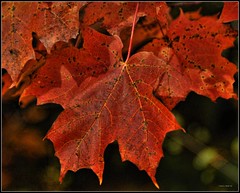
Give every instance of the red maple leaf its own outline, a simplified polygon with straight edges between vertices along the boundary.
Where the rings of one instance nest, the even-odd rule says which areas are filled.
[[[79,49],[67,45],[60,42],[58,43],[57,50],[53,50],[52,54],[48,55],[45,65],[39,69],[39,71],[32,78],[32,82],[30,86],[25,89],[21,96],[20,100],[23,100],[26,95],[35,95],[38,99],[36,104],[41,104],[49,102],[52,102],[60,104],[64,107],[68,103],[69,99],[68,98],[72,96],[66,96],[66,89],[71,89],[74,84],[70,81],[62,81],[65,80],[69,80],[71,76],[72,76],[79,86],[88,76],[97,76],[102,73],[104,73],[108,70],[109,66],[114,65],[121,57],[121,51],[122,45],[119,40],[119,37],[115,36],[107,36],[100,33],[88,27],[82,30],[83,48]],[[63,66],[68,69],[71,75],[65,74],[65,71],[60,71]],[[86,41],[90,39],[93,41]],[[74,95],[75,93],[70,94]]]
[[[54,53],[53,58],[48,58],[46,63],[38,72],[36,77],[28,88],[24,92],[21,97],[31,94],[38,96],[38,104],[52,102],[61,104],[65,110],[58,118],[49,132],[46,137],[53,142],[57,157],[59,157],[61,165],[61,170],[60,181],[68,170],[75,171],[82,168],[91,168],[98,175],[100,182],[102,181],[103,165],[104,167],[103,154],[107,145],[115,140],[119,143],[121,156],[123,160],[129,160],[136,164],[139,168],[146,170],[156,186],[158,187],[155,177],[155,173],[160,159],[163,155],[161,147],[164,137],[167,132],[180,128],[171,112],[158,101],[152,94],[153,87],[158,76],[164,71],[165,62],[159,59],[151,53],[144,52],[137,54],[130,58],[128,64],[121,62],[121,58],[114,56],[110,66],[109,72],[96,78],[90,77],[81,82],[74,76],[80,73],[88,73],[88,71],[83,69],[85,61],[87,68],[91,67],[90,56],[84,56],[85,60],[82,64],[78,64],[78,72],[72,71],[68,68],[73,65],[68,62],[64,63],[64,61],[68,61],[70,53],[66,48],[61,50],[59,54]],[[55,61],[57,57],[63,63],[60,72],[59,82],[48,84],[52,81],[59,80],[56,77],[56,69],[59,63]],[[115,52],[121,53],[121,43],[120,39],[111,38],[111,45],[115,44]],[[82,139],[84,135],[88,135],[89,146],[84,145],[85,139]],[[95,135],[100,132],[104,133],[96,142],[91,140],[96,140]],[[89,158],[88,154],[83,155],[81,152],[91,150],[92,154]],[[103,147],[98,153],[93,151],[99,146]],[[141,147],[137,147],[141,140],[146,141]],[[132,143],[130,146],[129,140],[125,140],[127,135],[131,138]],[[79,147],[75,137],[79,140],[84,142],[80,144],[81,148]],[[103,128],[96,123],[108,124]],[[76,61],[83,60],[83,55],[78,59],[76,54]],[[102,54],[105,59],[107,52],[98,52]],[[70,49],[75,52],[80,54],[82,50],[76,51],[72,48]],[[79,162],[75,158],[76,154],[79,154]],[[62,131],[67,136],[61,137]],[[64,53],[68,53],[67,58]],[[144,154],[140,159],[140,154]],[[99,45],[97,41],[95,46]],[[79,87],[77,83],[81,83]]]
[[[83,30],[84,43],[91,45],[91,49],[84,45],[84,49],[77,51],[72,48],[66,48],[59,51],[53,52],[53,56],[48,58],[45,65],[39,70],[31,85],[26,89],[21,97],[31,94],[38,96],[38,104],[49,102],[59,103],[65,108],[49,132],[46,137],[52,141],[56,152],[56,156],[60,159],[61,167],[60,182],[68,170],[76,171],[82,168],[90,168],[98,175],[101,184],[104,164],[103,156],[106,146],[116,140],[119,142],[120,152],[123,161],[129,160],[136,164],[141,170],[145,170],[151,178],[156,186],[158,187],[155,177],[156,169],[161,158],[163,156],[162,147],[163,140],[167,132],[180,128],[173,114],[156,99],[152,93],[154,87],[158,76],[165,70],[165,62],[159,59],[151,53],[143,52],[130,57],[127,63],[123,63],[121,58],[117,57],[116,53],[121,54],[122,44],[120,39],[107,37],[111,40],[108,47],[108,52],[103,52],[103,47],[96,49],[99,44],[99,40],[103,41],[103,36],[90,44],[86,41],[89,36],[87,38]],[[103,64],[109,64],[109,69],[107,73],[100,75],[96,78],[86,76],[82,82],[78,80],[80,71],[86,74],[87,70],[81,69],[86,65],[96,70],[92,60],[97,57],[95,53],[99,55],[99,60],[107,57],[110,62],[104,60]],[[57,79],[62,81],[50,84],[48,83],[56,80],[56,70],[61,65],[56,61],[62,61],[62,66],[60,70],[60,77]],[[69,58],[72,58],[72,52],[76,56],[75,60],[82,63],[77,65],[77,69],[72,70],[75,61],[69,62]],[[79,54],[86,51],[88,52],[88,57]],[[98,33],[91,30],[93,36],[97,37]],[[93,76],[90,72],[87,76]],[[112,53],[112,57],[107,53]]]
[[[166,133],[180,128],[173,115],[161,102],[156,99],[152,93],[155,81],[159,75],[164,70],[165,62],[159,59],[151,53],[145,52],[141,52],[131,57],[128,63],[119,62],[116,67],[110,70],[105,74],[101,75],[97,78],[89,77],[78,88],[76,84],[65,93],[77,93],[68,98],[68,102],[65,109],[60,115],[49,132],[46,137],[52,141],[55,149],[56,155],[60,160],[61,167],[60,182],[68,170],[76,171],[82,168],[90,168],[97,174],[101,185],[104,166],[104,161],[103,157],[105,148],[116,139],[118,142],[121,156],[123,161],[129,160],[138,166],[139,170],[145,170],[151,178],[155,185],[158,187],[155,177],[156,169],[163,154],[162,149],[162,144]],[[71,77],[69,81],[65,79],[65,82],[74,83]],[[67,74],[66,69],[62,69],[62,73]]]
[[[200,19],[192,21],[185,17],[184,13],[181,11],[180,16],[172,22],[166,35],[170,38],[168,41],[162,39],[153,41],[149,44],[142,48],[142,50],[154,52],[156,56],[166,61],[167,65],[164,74],[160,75],[158,84],[155,90],[155,94],[159,96],[166,106],[171,110],[180,101],[185,99],[188,93],[192,91],[208,97],[214,101],[219,97],[227,99],[237,97],[233,90],[234,75],[237,71],[236,65],[232,63],[222,56],[222,52],[226,49],[232,47],[237,34],[229,25],[222,24],[215,16],[201,17]]]
[[[79,24],[78,13],[79,9],[84,3],[65,2],[67,3],[59,2],[55,2],[51,3],[47,2],[3,2],[2,7],[2,67],[7,70],[14,82],[16,81],[19,74],[27,61],[35,58],[34,51],[32,47],[32,32],[37,33],[41,41],[49,52],[51,48],[56,41],[67,41],[71,38],[75,38],[78,34]]]

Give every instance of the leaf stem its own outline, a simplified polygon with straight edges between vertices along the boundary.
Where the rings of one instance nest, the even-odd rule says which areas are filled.
[[[139,5],[139,1],[136,6],[136,9],[133,21],[132,29],[131,33],[130,42],[129,44],[128,53],[125,63],[127,63],[128,59],[129,59],[132,47],[133,36],[134,32],[135,26],[137,15]]]

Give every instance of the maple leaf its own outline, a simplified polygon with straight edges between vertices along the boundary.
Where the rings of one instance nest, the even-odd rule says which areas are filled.
[[[101,184],[104,165],[103,155],[106,146],[116,140],[119,144],[120,153],[123,161],[129,160],[136,164],[140,170],[145,170],[151,178],[157,188],[158,186],[155,177],[156,169],[161,158],[163,156],[162,147],[163,140],[167,132],[175,130],[180,128],[175,118],[171,112],[158,101],[152,93],[157,78],[165,69],[165,61],[158,58],[151,53],[143,52],[130,57],[127,63],[120,62],[123,60],[115,55],[111,58],[106,52],[98,51],[98,53],[104,53],[102,57],[110,59],[110,63],[108,72],[97,77],[89,77],[83,80],[80,84],[76,79],[78,73],[69,69],[68,65],[63,64],[60,69],[61,81],[61,87],[54,85],[50,90],[46,92],[38,88],[37,82],[47,82],[42,81],[48,72],[54,72],[48,66],[48,61],[39,71],[36,78],[33,82],[25,91],[26,96],[31,93],[37,95],[41,103],[52,102],[61,104],[64,109],[46,136],[49,139],[53,142],[56,154],[60,161],[61,167],[60,182],[68,170],[76,171],[82,168],[91,168],[97,175]],[[108,53],[121,53],[122,46],[120,38],[113,38]],[[60,49],[61,53],[56,57],[62,60],[60,56],[64,53],[70,53]],[[84,57],[80,56],[76,61],[81,61]],[[100,43],[92,44],[93,48]],[[53,73],[50,77],[54,77]]]
[[[36,104],[41,104],[49,102],[52,102],[60,104],[64,107],[68,102],[68,98],[63,97],[66,92],[65,88],[70,89],[74,84],[70,81],[65,82],[61,80],[69,80],[72,75],[74,79],[79,86],[83,80],[90,76],[96,76],[107,71],[109,66],[114,65],[121,57],[121,51],[122,45],[120,42],[119,37],[115,36],[107,36],[88,27],[81,30],[83,41],[83,48],[79,49],[67,45],[60,42],[54,46],[56,50],[52,50],[52,54],[48,55],[45,65],[40,68],[36,74],[32,78],[32,82],[29,87],[24,90],[20,98],[20,101],[25,99],[23,98],[28,95],[35,95],[38,99]],[[62,65],[66,67],[72,74],[67,76],[64,72],[60,71]],[[87,40],[91,39],[91,41]]]
[[[225,58],[222,55],[223,50],[233,46],[233,43],[237,35],[236,31],[233,30],[227,25],[222,24],[215,16],[203,17],[197,20],[190,21],[181,10],[180,16],[172,22],[166,35],[169,37],[171,43],[161,40],[155,40],[151,43],[143,48],[141,50],[152,51],[157,56],[165,60],[167,64],[165,73],[159,79],[159,83],[155,89],[155,93],[164,103],[171,110],[179,101],[184,100],[189,92],[193,91],[201,95],[208,96],[213,102],[219,97],[227,99],[232,98],[236,98],[236,95],[233,91],[234,75],[237,71],[236,65],[230,62]]]
[[[66,92],[73,92],[78,93],[68,98],[68,103],[64,110],[54,123],[51,129],[45,137],[49,139],[53,142],[56,156],[60,159],[61,168],[60,181],[62,180],[68,170],[76,171],[82,168],[90,168],[97,174],[101,185],[104,166],[104,151],[107,146],[117,139],[122,160],[129,160],[138,166],[139,170],[145,170],[152,180],[154,184],[158,187],[155,177],[157,167],[160,160],[163,155],[162,148],[162,144],[166,133],[180,128],[174,116],[161,102],[156,99],[152,93],[155,81],[159,75],[164,70],[165,62],[152,54],[147,52],[142,52],[136,54],[130,58],[128,63],[119,62],[116,67],[111,69],[105,74],[101,75],[97,78],[91,77],[87,78],[78,88],[76,85]],[[74,83],[73,79],[69,79],[69,83]],[[63,73],[67,73],[66,69],[62,69]]]
[[[80,8],[85,3],[65,2],[55,2],[51,3],[47,2],[3,2],[2,7],[2,67],[7,70],[14,82],[16,81],[20,71],[28,60],[35,58],[34,51],[32,47],[32,32],[37,33],[41,41],[49,52],[53,44],[57,41],[67,41],[71,38],[75,38],[78,33],[79,25],[78,12]]]
[[[219,19],[220,20],[224,23],[230,22],[236,20],[238,20],[239,6],[239,2],[224,2],[224,4],[222,12]]]

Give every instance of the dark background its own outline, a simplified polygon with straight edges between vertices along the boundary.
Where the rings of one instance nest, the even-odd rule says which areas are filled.
[[[74,173],[69,170],[61,185],[58,180],[60,168],[59,160],[54,156],[54,151],[52,143],[47,140],[42,140],[54,121],[62,110],[61,106],[54,104],[49,104],[40,106],[36,106],[36,101],[23,108],[19,108],[18,98],[6,98],[2,102],[2,190],[24,191],[79,190],[99,190],[104,191],[108,190],[123,191],[159,191],[153,184],[145,171],[139,171],[135,165],[128,161],[122,162],[120,156],[117,142],[110,144],[105,151],[105,166],[102,186],[100,186],[97,176],[89,169],[82,169]],[[227,100],[219,98],[215,103],[206,97],[200,96],[192,92],[188,96],[184,102],[180,102],[173,110],[179,122],[186,132],[176,131],[167,134],[163,146],[164,156],[161,160],[157,170],[156,177],[162,191],[227,191],[238,190],[238,101],[231,99]],[[187,10],[195,10],[202,6],[202,14],[214,14],[218,12],[222,9],[223,3],[193,3],[190,5],[183,5],[180,2],[176,3],[168,3],[173,6],[171,14],[175,17],[178,15],[180,6]],[[224,56],[234,63],[238,65],[238,41],[236,41],[235,47],[224,52]],[[235,75],[236,82],[234,86],[236,93],[238,92],[238,74]],[[232,25],[239,26],[236,22]]]

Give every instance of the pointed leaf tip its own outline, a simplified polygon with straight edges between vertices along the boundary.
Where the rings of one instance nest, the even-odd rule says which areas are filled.
[[[155,182],[154,181],[154,185],[159,189],[160,189],[159,185]]]
[[[101,185],[103,180],[102,179],[101,177],[99,180],[99,184]]]
[[[151,177],[151,179],[156,188],[160,189],[160,188],[157,182],[155,177]]]

